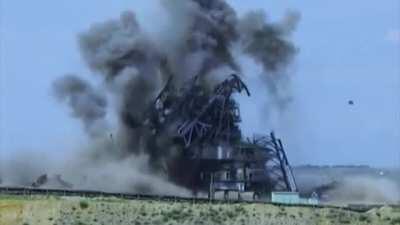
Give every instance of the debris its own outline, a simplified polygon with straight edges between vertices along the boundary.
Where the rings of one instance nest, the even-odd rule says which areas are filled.
[[[47,174],[43,174],[37,178],[35,182],[33,182],[31,186],[37,188],[45,188],[43,187],[50,188],[70,189],[74,188],[73,187],[73,185],[65,181],[61,178],[61,175],[55,175],[50,177],[49,178]]]
[[[226,197],[229,191],[243,192],[250,191],[254,192],[256,196],[264,196],[272,191],[297,191],[296,183],[281,142],[272,132],[270,136],[255,137],[251,140],[243,138],[238,124],[241,120],[238,104],[231,96],[236,93],[243,93],[250,97],[250,91],[238,75],[233,74],[217,85],[210,91],[199,85],[199,78],[195,77],[189,84],[179,91],[169,81],[159,94],[150,108],[150,116],[146,125],[153,131],[154,141],[157,137],[165,135],[165,129],[173,137],[176,148],[182,150],[181,155],[183,163],[168,165],[167,171],[171,178],[185,178],[181,180],[173,180],[181,185],[190,187],[194,192],[201,191],[209,191],[210,197],[214,196],[214,191],[224,191]]]

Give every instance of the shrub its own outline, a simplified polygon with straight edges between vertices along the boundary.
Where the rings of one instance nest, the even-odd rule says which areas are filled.
[[[391,225],[395,225],[400,224],[400,217],[399,217],[392,219],[391,224]]]
[[[79,221],[74,224],[75,225],[86,225],[86,224],[80,221]]]
[[[338,220],[340,221],[339,222],[343,224],[349,224],[352,222],[348,219],[342,218]]]
[[[89,206],[88,202],[84,201],[80,201],[80,203],[79,204],[81,209],[87,209]]]
[[[360,215],[359,218],[360,221],[367,221],[368,219],[368,217],[364,215]]]

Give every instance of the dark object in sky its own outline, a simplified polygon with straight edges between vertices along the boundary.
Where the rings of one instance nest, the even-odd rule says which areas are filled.
[[[201,85],[201,80],[197,76],[182,89],[176,89],[171,81],[167,83],[150,108],[149,118],[145,124],[152,132],[153,137],[148,147],[161,137],[170,137],[173,141],[173,148],[181,152],[166,168],[170,178],[173,182],[191,189],[194,193],[201,192],[209,192],[209,197],[213,199],[215,191],[223,191],[226,198],[230,191],[238,192],[238,198],[242,192],[253,192],[255,199],[266,196],[272,191],[297,191],[297,186],[282,144],[281,140],[277,139],[274,134],[244,139],[239,128],[240,114],[238,104],[231,96],[236,93],[244,93],[250,97],[250,92],[239,76],[233,74],[210,90]],[[166,151],[165,146],[161,148],[154,147],[156,153]]]
[[[350,105],[354,105],[354,101],[353,100],[349,100],[348,103]]]

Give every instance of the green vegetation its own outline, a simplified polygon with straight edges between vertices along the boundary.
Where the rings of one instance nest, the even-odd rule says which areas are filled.
[[[195,225],[268,225],[283,224],[304,225],[313,224],[336,225],[346,224],[369,225],[400,225],[400,213],[398,208],[386,207],[379,209],[373,209],[366,213],[360,213],[331,208],[295,207],[276,206],[267,204],[259,204],[239,203],[235,204],[207,203],[195,204],[188,202],[165,202],[161,201],[125,200],[101,198],[89,199],[75,197],[53,198],[44,197],[26,198],[14,198],[1,196],[0,201],[0,224],[15,225],[120,225]]]
[[[391,225],[400,225],[400,217],[396,217],[398,218],[393,218],[391,221]]]
[[[90,206],[89,205],[87,201],[82,201],[84,200],[80,201],[80,203],[79,204],[81,209],[86,209]]]

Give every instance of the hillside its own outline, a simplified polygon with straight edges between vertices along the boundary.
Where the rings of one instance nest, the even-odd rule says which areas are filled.
[[[25,197],[4,196],[0,198],[0,224],[5,225],[111,225],[115,224],[128,225],[145,225],[168,224],[172,225],[189,224],[197,225],[220,224],[232,225],[285,224],[307,225],[316,224],[364,224],[391,225],[400,224],[400,208],[384,207],[377,209],[373,209],[365,213],[361,213],[332,208],[292,207],[277,206],[266,204],[251,204],[247,203],[235,204],[196,204],[185,202],[168,202],[133,200],[124,200],[113,198],[105,198],[89,199],[77,197]]]

